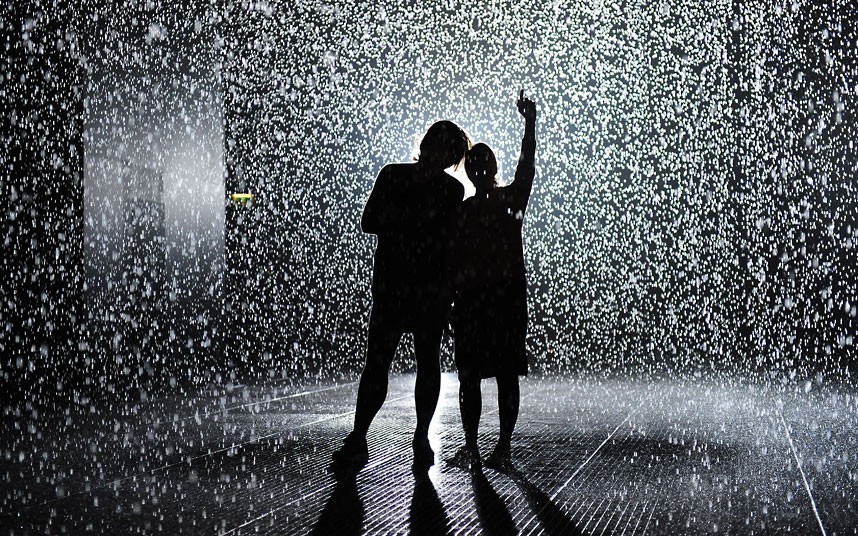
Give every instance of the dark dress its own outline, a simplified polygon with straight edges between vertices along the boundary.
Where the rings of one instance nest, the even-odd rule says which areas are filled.
[[[464,188],[456,179],[443,171],[429,174],[422,173],[417,164],[389,164],[381,170],[363,212],[361,223],[363,232],[377,235],[378,241],[374,257],[372,288],[373,304],[372,321],[381,323],[394,331],[409,332],[424,328],[439,328],[445,324],[453,294],[449,274],[437,268],[447,265],[450,251],[450,235],[453,218],[464,197]]]
[[[528,314],[527,310],[525,273],[522,238],[522,225],[534,178],[535,140],[532,133],[522,141],[521,154],[513,183],[507,186],[493,189],[487,195],[471,197],[463,203],[456,221],[453,263],[456,294],[452,322],[455,339],[455,358],[460,377],[489,378],[504,374],[526,375],[528,370],[525,346]]]

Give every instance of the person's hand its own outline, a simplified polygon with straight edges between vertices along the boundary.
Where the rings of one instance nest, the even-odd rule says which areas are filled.
[[[524,97],[524,90],[522,89],[518,100],[517,105],[519,113],[527,120],[534,120],[536,117],[536,108],[535,103],[531,100]]]

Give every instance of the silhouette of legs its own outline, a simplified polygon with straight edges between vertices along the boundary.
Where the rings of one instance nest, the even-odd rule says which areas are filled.
[[[367,459],[366,438],[369,427],[386,399],[389,370],[402,332],[389,326],[373,311],[371,315],[367,344],[366,361],[359,384],[353,430],[345,440],[342,448],[334,453],[335,470],[364,465]],[[415,401],[417,421],[413,444],[415,466],[428,467],[434,463],[434,454],[428,441],[428,430],[436,408],[440,390],[440,368],[439,355],[442,329],[438,327],[415,331],[414,340],[417,371],[415,390]]]
[[[519,411],[520,397],[519,381],[517,375],[500,375],[497,377],[500,430],[497,448],[508,452],[510,449],[512,434],[516,424]]]
[[[356,470],[360,470],[368,462],[367,433],[370,425],[386,399],[388,387],[388,373],[401,333],[386,326],[371,314],[366,355],[366,364],[361,374],[356,405],[353,431],[345,438],[343,446],[333,453],[333,463],[331,468],[339,479],[351,477]]]
[[[481,398],[480,377],[460,371],[459,402],[462,422],[465,435],[465,445],[457,450],[453,457],[447,459],[447,463],[468,471],[478,471],[481,463],[477,441],[478,430],[482,405]]]
[[[518,417],[520,402],[520,392],[518,376],[514,374],[503,374],[497,376],[500,429],[498,441],[494,451],[485,460],[486,466],[503,471],[513,470],[511,460],[511,439]],[[460,373],[459,399],[461,415],[465,437],[465,444],[448,463],[463,468],[469,468],[475,463],[471,460],[476,457],[478,464],[479,458],[477,439],[482,404],[481,397],[480,379],[469,373],[464,374]]]
[[[440,352],[441,332],[439,328],[414,332],[414,341],[417,366],[417,374],[415,386],[415,401],[417,417],[417,425],[414,435],[421,437],[428,436],[428,430],[436,408],[440,390],[440,363],[439,356]]]
[[[485,460],[485,465],[499,471],[508,472],[514,470],[511,459],[511,437],[518,417],[520,397],[518,375],[499,375],[497,379],[500,428],[498,442],[492,453]]]
[[[465,437],[465,447],[473,452],[477,452],[477,437],[482,405],[481,396],[480,379],[477,377],[460,378],[459,398],[461,415]]]
[[[388,384],[389,369],[393,359],[397,345],[401,337],[401,333],[390,329],[371,314],[368,336],[366,358],[366,363],[361,375],[356,405],[356,409],[354,421],[354,429],[351,435],[365,439],[370,425],[386,399]]]
[[[498,442],[498,448],[509,452],[512,434],[516,424],[519,410],[520,400],[519,384],[517,375],[497,376],[500,431]],[[466,446],[476,449],[478,429],[481,412],[481,392],[479,379],[469,378],[460,378],[459,396]]]
[[[414,332],[414,341],[417,366],[417,373],[415,387],[415,400],[417,423],[414,435],[413,446],[415,467],[428,467],[434,464],[434,453],[430,446],[428,438],[428,430],[436,408],[440,390],[440,356],[441,328],[431,328]]]

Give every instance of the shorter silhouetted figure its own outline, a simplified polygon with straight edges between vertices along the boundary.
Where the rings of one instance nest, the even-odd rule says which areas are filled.
[[[386,165],[380,172],[365,206],[361,222],[362,230],[378,236],[374,260],[372,287],[373,306],[370,314],[365,366],[360,379],[353,430],[333,456],[333,471],[347,473],[365,466],[368,459],[366,436],[370,425],[385,400],[388,386],[388,372],[397,346],[404,333],[413,332],[417,372],[415,391],[417,422],[413,440],[414,466],[425,468],[434,464],[434,453],[429,444],[428,429],[436,408],[440,387],[440,345],[443,328],[447,322],[452,301],[452,286],[443,267],[449,262],[451,222],[464,196],[464,187],[444,170],[461,161],[470,142],[464,132],[451,121],[439,121],[430,127],[422,140],[417,162]]]
[[[466,444],[448,462],[461,467],[474,468],[480,464],[477,435],[481,411],[480,380],[495,377],[498,384],[500,433],[497,445],[485,461],[486,466],[501,469],[511,469],[511,439],[519,411],[519,375],[526,375],[528,370],[525,348],[527,320],[526,286],[522,239],[522,225],[534,178],[536,106],[532,101],[525,98],[523,89],[516,106],[525,120],[525,131],[514,181],[504,188],[497,185],[497,162],[488,145],[478,143],[466,154],[465,167],[469,178],[476,188],[476,194],[464,202],[457,220],[453,254],[456,292],[453,320],[455,343],[455,357],[460,383],[459,399]]]

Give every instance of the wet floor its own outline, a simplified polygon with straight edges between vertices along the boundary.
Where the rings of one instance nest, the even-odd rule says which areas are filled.
[[[388,398],[370,432],[370,461],[353,482],[337,482],[326,470],[332,452],[351,425],[357,383],[314,382],[298,386],[275,382],[192,394],[98,405],[81,398],[42,409],[22,401],[4,408],[0,521],[4,533],[277,534],[515,534],[674,534],[733,533],[856,534],[858,525],[858,392],[814,382],[767,386],[738,379],[713,381],[530,377],[522,382],[522,411],[512,446],[517,471],[505,475],[488,470],[474,476],[442,463],[462,443],[454,375],[444,375],[441,401],[430,433],[438,462],[425,476],[412,474],[410,440],[414,424],[413,375],[393,375]],[[485,381],[481,448],[487,453],[497,435],[496,390]]]

